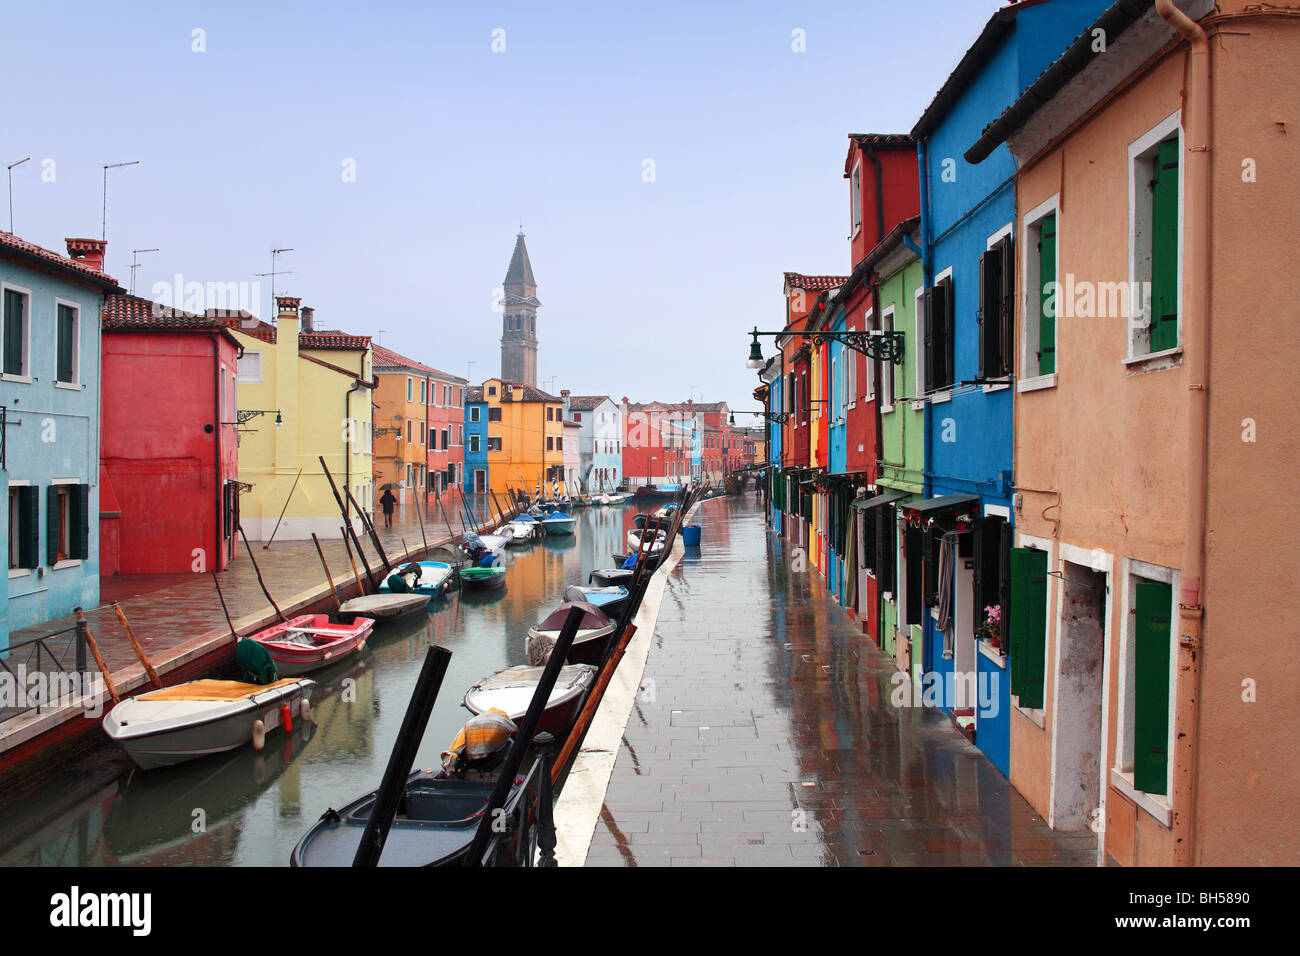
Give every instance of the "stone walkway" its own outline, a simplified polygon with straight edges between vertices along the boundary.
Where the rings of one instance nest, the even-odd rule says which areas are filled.
[[[789,571],[780,540],[765,530],[761,508],[747,495],[705,502],[696,520],[704,528],[701,553],[685,558],[668,581],[638,701],[628,723],[586,862],[588,866],[881,865],[1094,865],[1096,835],[1053,831],[939,709],[896,708],[890,703],[892,666],[829,596],[816,572]]]

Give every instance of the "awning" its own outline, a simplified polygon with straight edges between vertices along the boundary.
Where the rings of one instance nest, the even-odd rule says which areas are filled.
[[[852,503],[853,508],[868,509],[892,503],[911,496],[909,492],[892,489],[870,498],[865,496],[855,499]]]
[[[960,494],[951,494],[933,498],[919,500],[907,506],[909,510],[924,514],[946,511],[952,511],[964,509],[971,504],[978,504],[980,499],[976,496]]]

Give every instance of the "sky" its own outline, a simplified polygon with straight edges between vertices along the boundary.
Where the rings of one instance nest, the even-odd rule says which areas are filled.
[[[849,189],[842,173],[850,133],[908,132],[1002,0],[733,3],[388,3],[373,9],[357,3],[11,4],[5,15],[8,43],[0,161],[32,160],[12,170],[13,232],[62,253],[66,236],[100,237],[104,163],[140,162],[107,172],[107,271],[128,287],[137,248],[136,293],[153,298],[181,283],[245,283],[256,314],[271,319],[271,249],[291,248],[276,258],[276,289],[314,307],[317,326],[365,334],[414,359],[478,382],[500,372],[501,315],[494,306],[521,223],[538,285],[538,386],[640,401],[726,401],[734,409],[755,409],[746,331],[783,326],[782,272],[848,274]]]

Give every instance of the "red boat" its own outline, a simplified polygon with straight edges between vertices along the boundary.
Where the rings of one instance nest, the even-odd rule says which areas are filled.
[[[375,624],[372,618],[357,617],[349,624],[332,623],[326,614],[299,616],[244,638],[262,644],[270,654],[281,677],[297,676],[333,664],[362,649]]]

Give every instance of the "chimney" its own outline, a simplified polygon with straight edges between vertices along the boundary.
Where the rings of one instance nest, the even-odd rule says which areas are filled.
[[[275,300],[278,312],[278,316],[282,318],[287,317],[297,318],[301,299],[297,297],[281,296],[277,296]]]
[[[310,307],[303,307],[301,310],[301,327],[303,332],[314,332],[314,308]]]
[[[562,389],[560,393],[561,397],[568,397],[571,393],[569,389]]]
[[[106,241],[83,238],[69,238],[65,240],[69,256],[74,260],[102,274],[107,242]]]

